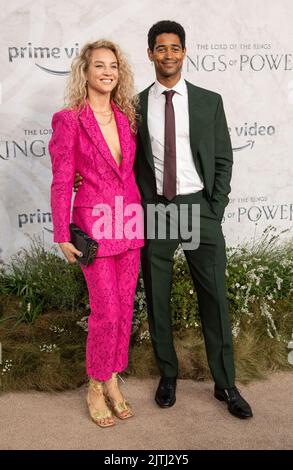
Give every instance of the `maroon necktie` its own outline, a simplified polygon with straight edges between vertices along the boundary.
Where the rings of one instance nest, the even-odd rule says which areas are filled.
[[[162,93],[166,96],[165,111],[165,127],[164,150],[164,164],[163,187],[163,195],[169,200],[173,199],[176,195],[176,143],[175,120],[175,116],[174,109],[172,101],[173,96],[176,92],[173,90],[166,91]]]

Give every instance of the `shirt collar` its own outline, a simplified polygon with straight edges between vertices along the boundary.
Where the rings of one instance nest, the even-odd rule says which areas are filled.
[[[183,77],[180,78],[180,79],[174,87],[172,87],[172,90],[181,95],[184,96],[187,94],[187,90],[186,83]],[[163,85],[157,80],[156,79],[153,90],[155,98],[159,98],[164,91],[170,89]]]

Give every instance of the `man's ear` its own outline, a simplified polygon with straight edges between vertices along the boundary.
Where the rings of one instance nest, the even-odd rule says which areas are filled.
[[[187,49],[185,48],[183,49],[184,57],[185,58],[186,57]]]
[[[153,53],[149,47],[147,50],[147,53],[150,60],[151,61],[153,61]]]

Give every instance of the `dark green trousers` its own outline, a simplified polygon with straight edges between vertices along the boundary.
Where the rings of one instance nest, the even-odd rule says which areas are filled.
[[[232,338],[225,284],[226,252],[224,239],[220,222],[202,192],[184,196],[176,196],[172,203],[177,205],[179,214],[183,203],[191,211],[192,204],[200,204],[200,242],[197,249],[184,250],[198,299],[199,310],[209,366],[215,383],[222,388],[233,387],[235,378]],[[150,333],[157,362],[161,376],[174,377],[178,375],[178,359],[174,348],[171,324],[171,313],[170,302],[172,282],[173,262],[173,256],[176,249],[183,240],[180,235],[175,239],[169,238],[161,239],[157,236],[153,239],[146,239],[145,246],[142,250],[142,266],[147,303]],[[159,196],[156,202],[167,205],[168,201],[164,198]],[[145,215],[149,204],[154,204],[154,200],[144,203]],[[147,235],[148,225],[147,220],[145,218],[145,228]],[[172,220],[167,218],[169,224]]]

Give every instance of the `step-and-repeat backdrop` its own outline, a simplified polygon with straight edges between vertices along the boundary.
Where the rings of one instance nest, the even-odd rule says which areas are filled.
[[[152,24],[163,19],[177,20],[185,27],[187,36],[187,56],[183,71],[184,77],[196,85],[219,92],[223,98],[234,151],[234,167],[230,202],[226,210],[223,226],[228,246],[259,239],[268,225],[276,227],[279,231],[288,229],[292,226],[293,210],[292,186],[293,114],[293,0],[176,0],[161,1],[153,0],[29,0],[1,1],[0,73],[1,77],[0,179],[1,187],[0,209],[1,231],[0,242],[1,258],[7,260],[22,247],[29,246],[32,235],[40,235],[46,247],[52,245],[52,227],[49,194],[51,178],[51,168],[48,146],[51,132],[51,115],[63,106],[64,88],[71,61],[85,42],[104,37],[116,41],[127,54],[135,72],[136,86],[139,92],[154,80],[154,70],[147,57],[147,32]]]

